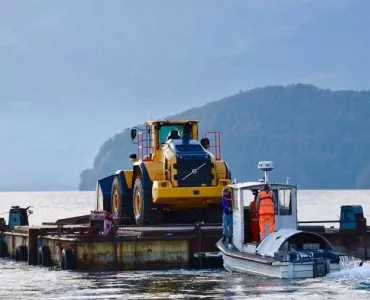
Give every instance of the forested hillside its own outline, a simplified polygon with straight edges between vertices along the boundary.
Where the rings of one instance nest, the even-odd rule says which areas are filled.
[[[297,183],[302,189],[341,189],[370,188],[370,92],[322,90],[310,85],[297,84],[288,86],[274,86],[249,90],[208,104],[202,107],[192,109],[168,118],[198,119],[201,133],[214,130],[221,131],[222,155],[229,165],[233,178],[240,180],[253,180],[261,177],[256,168],[258,160],[273,160],[276,168],[270,176],[270,180],[285,181],[285,177],[290,177],[292,183]],[[135,146],[131,142],[128,129],[105,141],[93,162],[93,168],[84,170],[81,174],[80,190],[94,190],[98,179],[113,173],[118,169],[131,168],[129,154],[135,152]]]

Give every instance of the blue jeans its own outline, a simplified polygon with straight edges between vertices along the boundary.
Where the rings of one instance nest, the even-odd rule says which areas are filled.
[[[224,212],[223,217],[223,236],[228,237],[232,237],[233,231],[233,223],[232,214],[225,214]]]

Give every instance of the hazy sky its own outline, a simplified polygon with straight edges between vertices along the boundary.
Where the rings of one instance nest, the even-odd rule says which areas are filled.
[[[331,89],[369,89],[370,67],[369,51],[370,1],[350,0],[233,1],[229,0],[143,1],[45,0],[41,1],[21,0],[0,0],[0,140],[0,189],[76,189],[81,169],[89,167],[104,140],[125,128],[152,118],[161,117],[212,101],[245,89],[272,84],[309,83]]]

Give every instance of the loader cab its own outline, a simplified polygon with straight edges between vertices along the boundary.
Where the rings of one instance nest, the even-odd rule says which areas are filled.
[[[181,140],[185,143],[188,141],[198,139],[198,121],[192,120],[173,120],[169,121],[149,121],[145,123],[145,129],[140,129],[135,127],[131,129],[131,139],[134,144],[137,144],[137,154],[130,154],[130,160],[135,162],[141,159],[144,160],[159,160],[161,156],[160,153],[164,144],[172,140]]]
[[[198,125],[198,121],[170,121],[172,122],[166,121],[168,122],[157,122],[154,124],[152,126],[154,145],[155,143],[155,132],[157,132],[158,139],[158,143],[159,147],[164,144],[171,140],[189,140],[193,139],[197,140]]]

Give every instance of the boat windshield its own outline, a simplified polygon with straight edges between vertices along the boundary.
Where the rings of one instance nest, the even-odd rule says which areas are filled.
[[[281,188],[271,188],[274,193],[276,201],[277,201],[278,207],[275,207],[275,215],[292,215],[292,195],[291,188],[285,188],[279,187]],[[245,202],[244,206],[250,206],[250,201],[253,201],[254,199],[253,189],[246,189],[244,190],[243,191],[243,198],[246,199]]]

